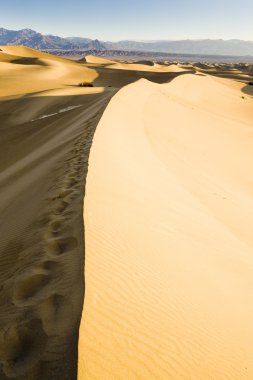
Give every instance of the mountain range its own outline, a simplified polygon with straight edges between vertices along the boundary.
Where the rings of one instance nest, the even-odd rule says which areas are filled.
[[[216,40],[207,39],[199,40],[177,40],[137,41],[127,40],[116,42],[93,40],[89,38],[73,37],[64,38],[52,35],[44,35],[33,30],[29,29],[24,29],[16,31],[0,28],[0,45],[25,45],[29,47],[41,50],[56,49],[69,50],[73,49],[96,50],[126,50],[152,52],[187,54],[221,55],[242,56],[253,56],[253,41],[247,41],[235,39],[231,40],[224,40],[220,39]]]

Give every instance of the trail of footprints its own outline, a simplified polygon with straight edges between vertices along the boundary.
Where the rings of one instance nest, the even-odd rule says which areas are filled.
[[[48,376],[48,372],[53,373],[52,364],[49,372],[45,371],[45,376],[40,367],[47,367],[47,363],[55,362],[57,368],[57,361],[61,361],[60,367],[64,367],[62,352],[64,352],[68,336],[73,335],[73,329],[79,321],[73,320],[73,315],[78,314],[72,309],[78,306],[83,301],[77,299],[72,302],[71,298],[75,292],[74,286],[76,279],[84,269],[80,267],[80,248],[83,255],[83,247],[79,236],[75,236],[72,224],[76,222],[73,207],[74,202],[78,202],[81,212],[84,193],[85,181],[88,168],[88,157],[96,125],[101,112],[99,112],[86,122],[83,133],[74,143],[73,148],[64,163],[54,171],[57,175],[49,192],[50,196],[46,200],[45,208],[46,212],[39,217],[39,227],[42,231],[42,238],[38,239],[37,244],[27,248],[27,258],[31,254],[31,250],[37,249],[38,251],[33,262],[15,279],[12,289],[12,301],[14,309],[18,309],[16,316],[0,333],[0,362],[6,378],[24,379],[28,380],[40,379],[45,380],[57,377]],[[68,264],[77,268],[72,273],[68,273]],[[64,330],[66,336],[61,336]]]

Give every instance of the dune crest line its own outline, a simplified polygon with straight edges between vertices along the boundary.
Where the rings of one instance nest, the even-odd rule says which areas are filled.
[[[204,74],[200,75],[180,75],[170,83],[160,85],[143,79],[120,90],[111,101],[98,125],[91,151],[84,210],[86,251],[86,293],[79,340],[79,380],[88,379],[139,379],[181,380],[186,379],[244,380],[253,378],[252,345],[253,290],[252,187],[252,173],[247,169],[253,165],[252,145],[253,139],[253,97],[242,93],[245,84]]]

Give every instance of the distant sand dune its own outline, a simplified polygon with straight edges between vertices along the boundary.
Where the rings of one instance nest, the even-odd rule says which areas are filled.
[[[168,65],[170,66],[160,65],[156,64],[152,66],[146,64],[140,63],[116,63],[111,65],[107,67],[109,67],[114,69],[127,70],[141,71],[158,72],[183,72],[188,71],[176,65]]]
[[[21,46],[0,46],[2,50],[0,53],[0,96],[10,96],[50,89],[54,89],[58,87],[65,87],[71,85],[76,85],[84,80],[86,81],[93,82],[97,76],[97,74],[95,70],[87,68],[76,62],[60,57],[54,56],[25,47]],[[29,74],[29,80],[27,77]]]
[[[85,57],[85,61],[88,63],[101,64],[105,65],[109,64],[113,64],[116,62],[102,57],[98,57],[93,55],[86,55]]]
[[[106,380],[152,379],[169,380],[253,380],[252,342],[253,338],[253,233],[252,169],[253,161],[253,97],[241,94],[242,84],[207,76],[184,75],[163,86],[143,80],[124,88],[113,98],[99,124],[91,152],[85,202],[86,250],[86,295],[79,340],[79,380],[89,379]]]

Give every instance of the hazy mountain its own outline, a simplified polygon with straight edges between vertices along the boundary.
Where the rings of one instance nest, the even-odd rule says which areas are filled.
[[[70,41],[72,43],[81,48],[85,47],[89,43],[94,40],[89,38],[75,37],[67,37],[66,40]]]
[[[93,40],[88,38],[76,37],[67,37],[66,39],[74,44],[81,49],[86,48],[84,49],[91,50],[105,50],[106,48],[105,44],[98,40],[97,39]]]
[[[253,56],[253,41],[233,40],[213,40],[209,39],[197,40],[163,41],[133,41],[129,40],[116,42],[93,40],[88,38],[74,37],[63,38],[51,35],[44,35],[33,30],[29,29],[24,29],[16,31],[0,28],[0,45],[25,45],[37,49],[61,49],[65,50],[78,49],[103,51],[104,50],[120,50],[171,53],[181,54],[212,55],[222,55],[243,56],[248,55]]]
[[[150,42],[142,41],[121,41],[114,43],[108,42],[104,43],[107,49],[134,50],[144,51],[161,52],[171,53],[188,54],[222,55],[253,55],[253,41],[233,40],[221,40],[223,39],[215,40],[206,39],[204,40],[192,40],[170,41],[154,41]]]
[[[42,35],[42,34],[30,29],[24,29],[17,31],[9,30],[0,28],[0,45],[25,45],[32,48],[39,49],[71,49],[75,47],[75,45],[69,41],[63,38],[57,36],[49,35]]]
[[[91,41],[82,47],[86,48],[88,50],[105,50],[106,48],[105,44],[96,39],[97,40],[91,40]]]

